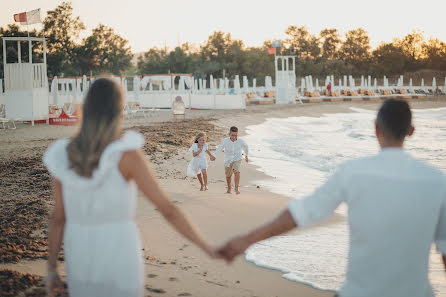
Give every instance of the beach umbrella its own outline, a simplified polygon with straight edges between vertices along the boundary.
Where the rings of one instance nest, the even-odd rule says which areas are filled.
[[[206,89],[207,87],[207,81],[205,78],[203,81],[203,89]]]
[[[363,89],[364,87],[364,78],[362,74],[361,77],[360,88]]]
[[[254,78],[253,81],[253,89],[256,89],[256,78]]]
[[[185,90],[184,81],[184,76],[180,76],[179,84],[178,89],[179,91],[183,91]]]
[[[211,73],[210,78],[210,89],[213,89],[211,90],[215,89],[213,76]]]
[[[203,89],[203,79],[200,78],[199,81],[199,90],[202,91]]]
[[[59,77],[55,76],[52,81],[51,86],[51,92],[53,95],[53,104],[58,105],[59,105],[58,99],[58,78]]]
[[[271,76],[266,76],[265,79],[265,86],[268,91],[269,91],[273,88],[272,84],[272,80]]]
[[[197,79],[194,78],[193,88],[194,92],[198,91],[198,83]]]
[[[421,88],[424,92],[425,91],[424,80],[424,78],[422,78],[421,83]]]
[[[234,84],[234,88],[237,94],[238,92],[239,94],[240,88],[240,84],[239,75],[235,75]]]
[[[369,74],[368,79],[367,88],[370,89],[371,87],[371,77]]]
[[[343,79],[339,78],[338,83],[338,91],[339,95],[342,87],[342,80]]]
[[[301,78],[301,92],[304,92],[305,86],[306,86],[305,81],[305,79],[303,78]]]
[[[243,88],[246,92],[249,87],[249,84],[247,76],[243,76],[242,80],[243,82]]]
[[[224,89],[224,81],[221,77],[219,80],[219,89],[222,90]]]
[[[377,89],[377,78],[374,78],[374,91],[378,90]]]
[[[409,89],[410,93],[413,93],[413,85],[412,78],[410,78],[409,83]]]
[[[82,91],[84,95],[85,95],[88,90],[87,78],[86,75],[83,75],[82,80]]]
[[[436,79],[434,76],[432,82],[432,87],[433,91],[435,91],[437,86],[436,83]]]
[[[317,77],[316,79],[316,82],[315,83],[317,92],[319,89],[319,82]]]
[[[347,87],[347,77],[345,74],[343,77],[343,86],[345,90]]]

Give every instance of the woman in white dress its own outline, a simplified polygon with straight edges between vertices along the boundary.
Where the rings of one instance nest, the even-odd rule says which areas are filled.
[[[156,180],[141,149],[144,144],[143,136],[136,132],[127,132],[120,139],[123,108],[123,94],[119,84],[109,79],[102,78],[96,80],[91,86],[86,97],[83,109],[82,123],[79,131],[73,138],[59,139],[50,146],[44,156],[43,160],[53,178],[53,191],[54,207],[49,226],[49,244],[47,290],[49,296],[55,296],[56,291],[62,290],[62,284],[57,271],[57,258],[63,240],[69,297],[139,297],[143,295],[144,279],[143,258],[138,230],[134,221],[138,189],[155,205],[174,228],[212,257],[217,256],[213,249],[209,246],[179,208],[168,199]]]

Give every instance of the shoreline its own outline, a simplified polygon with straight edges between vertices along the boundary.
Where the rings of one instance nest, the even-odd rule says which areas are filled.
[[[334,296],[332,291],[316,289],[309,284],[287,280],[282,276],[282,272],[258,266],[241,256],[229,267],[222,262],[209,259],[199,250],[173,231],[152,205],[139,196],[136,220],[138,224],[144,249],[146,276],[146,296],[297,296],[319,297]],[[274,178],[262,172],[258,166],[243,162],[241,170],[241,195],[226,195],[222,153],[216,162],[209,162],[209,192],[199,192],[198,180],[184,177],[189,158],[187,139],[185,135],[176,145],[178,152],[172,152],[168,143],[151,163],[161,184],[170,198],[183,209],[213,245],[218,246],[231,237],[248,231],[255,227],[272,219],[285,208],[290,198],[273,193],[263,186],[258,189],[256,181]],[[241,137],[245,136],[247,126],[263,123],[267,118],[284,118],[292,116],[320,116],[326,113],[353,112],[349,106],[375,110],[380,106],[380,102],[341,102],[339,103],[324,103],[266,106],[251,106],[245,111],[188,111],[186,117],[190,119],[203,118],[202,122],[208,122],[217,126],[210,142],[212,151],[231,125],[237,125],[241,131]],[[0,149],[1,160],[27,157],[38,151],[44,151],[47,145],[57,138],[70,135],[76,128],[39,126],[35,127],[20,126],[17,130],[3,131],[0,135],[0,141],[7,144]],[[173,122],[165,122],[171,119],[171,111],[161,114],[158,118],[124,123],[125,128],[136,126],[144,130],[144,134],[151,135],[151,125],[159,125],[158,135],[163,133],[167,127],[174,138],[182,131],[175,131]],[[23,260],[17,263],[0,264],[0,269],[8,268],[41,276],[45,274],[45,260]],[[446,101],[426,101],[409,101],[413,109],[446,107]],[[335,215],[323,224],[329,224],[341,219]],[[300,230],[295,230],[290,233],[309,232],[317,226]],[[146,137],[146,141],[158,141]],[[61,273],[64,266],[60,266]]]

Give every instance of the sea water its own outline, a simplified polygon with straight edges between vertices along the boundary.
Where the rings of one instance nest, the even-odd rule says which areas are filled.
[[[300,199],[309,194],[329,176],[339,164],[346,160],[372,155],[379,152],[379,147],[374,134],[374,121],[377,111],[355,108],[349,113],[325,114],[320,117],[269,118],[262,124],[247,127],[247,134],[244,138],[250,146],[250,160],[273,179],[257,182],[272,191],[296,199]],[[294,281],[302,282],[323,290],[339,290],[344,279],[347,261],[348,243],[348,231],[345,205],[341,205],[335,212],[344,218],[337,223],[311,229],[296,235],[280,236],[255,244],[246,251],[246,259],[260,266],[282,271],[285,278]],[[408,139],[405,145],[408,152],[414,156],[422,159],[446,172],[446,108],[413,110],[413,119],[416,130],[414,135]],[[444,269],[440,256],[433,247],[431,252],[429,277],[437,296],[446,296],[446,282]]]

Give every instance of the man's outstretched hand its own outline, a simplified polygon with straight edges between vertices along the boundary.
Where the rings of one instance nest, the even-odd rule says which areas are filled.
[[[245,252],[246,249],[250,246],[250,242],[248,240],[246,236],[241,236],[233,239],[228,242],[218,250],[218,253],[229,263],[230,263],[239,255]]]

